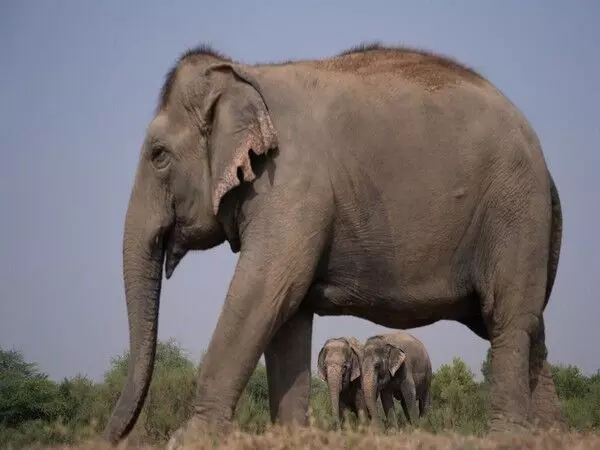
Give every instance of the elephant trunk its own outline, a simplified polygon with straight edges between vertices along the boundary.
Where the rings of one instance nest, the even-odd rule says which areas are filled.
[[[379,417],[377,409],[378,381],[376,371],[372,365],[367,365],[367,367],[362,369],[362,379],[361,381],[363,393],[365,397],[365,403],[373,424],[379,425]]]
[[[132,197],[126,216],[123,245],[123,271],[128,318],[130,346],[127,377],[121,394],[104,431],[104,437],[115,445],[129,434],[137,421],[147,395],[152,376],[156,350],[159,306],[164,255],[163,239],[167,227],[144,220],[148,215],[148,210],[140,214],[140,209]],[[152,218],[158,218],[159,214],[153,214]]]
[[[341,389],[341,374],[339,368],[331,367],[327,367],[327,380],[331,402],[332,414],[333,421],[337,425],[340,419],[339,402],[340,395]]]

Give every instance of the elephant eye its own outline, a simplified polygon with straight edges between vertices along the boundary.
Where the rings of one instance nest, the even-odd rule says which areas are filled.
[[[156,147],[152,150],[151,159],[153,164],[158,170],[163,169],[167,167],[170,161],[170,153],[166,148],[162,147]]]

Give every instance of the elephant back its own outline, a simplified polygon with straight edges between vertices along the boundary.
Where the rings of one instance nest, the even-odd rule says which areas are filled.
[[[407,355],[412,367],[421,367],[422,370],[431,371],[431,361],[426,347],[423,342],[419,340],[416,336],[404,331],[392,333],[382,336],[387,342],[403,350]]]

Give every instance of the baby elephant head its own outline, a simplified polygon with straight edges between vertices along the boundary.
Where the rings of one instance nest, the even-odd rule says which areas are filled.
[[[328,384],[340,384],[340,389],[348,388],[349,384],[360,377],[360,350],[347,338],[332,338],[325,343],[318,356],[318,374],[321,379],[328,382]]]
[[[365,344],[362,365],[361,369],[363,390],[368,400],[370,397],[377,398],[378,391],[384,388],[397,373],[402,366],[406,359],[406,355],[402,349],[377,336],[368,339]]]
[[[340,392],[349,388],[351,383],[359,378],[361,374],[360,369],[360,362],[362,349],[360,343],[354,338],[333,338],[326,341],[318,356],[318,374],[320,378],[328,383],[331,399],[334,417],[338,417],[339,413],[338,409]]]

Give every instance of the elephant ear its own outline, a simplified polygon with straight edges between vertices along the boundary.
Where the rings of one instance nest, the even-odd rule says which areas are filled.
[[[357,353],[357,355],[362,356],[362,347],[363,347],[358,339],[354,337],[347,337],[346,340],[347,342],[355,353]]]
[[[357,354],[353,351],[350,380],[354,381],[360,377],[361,373],[361,367],[360,360]]]
[[[230,71],[236,74],[231,80],[216,99],[214,104],[209,146],[211,158],[213,212],[217,215],[222,198],[230,191],[244,182],[252,182],[256,177],[251,162],[251,151],[257,155],[266,154],[269,149],[277,148],[277,139],[276,132],[267,108],[255,82],[249,82],[242,77],[239,70],[229,67]],[[223,65],[217,68],[221,71],[228,67]]]
[[[361,375],[362,355],[362,347],[360,343],[357,339],[353,337],[345,338],[351,349],[353,354],[351,370],[351,381],[356,380]]]
[[[406,354],[402,350],[397,347],[389,345],[389,370],[392,378],[400,368],[406,359]]]
[[[325,361],[326,347],[324,346],[320,351],[318,356],[317,367],[318,377],[325,381],[327,380],[326,373],[325,365]]]

